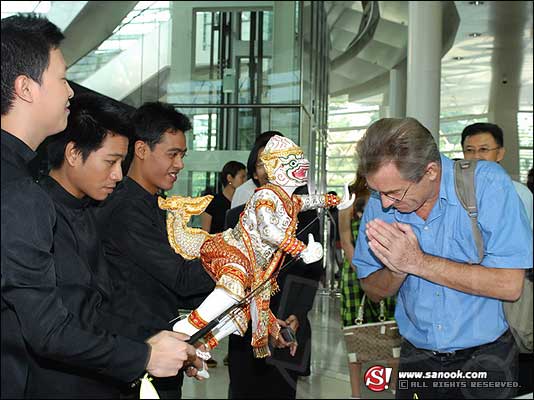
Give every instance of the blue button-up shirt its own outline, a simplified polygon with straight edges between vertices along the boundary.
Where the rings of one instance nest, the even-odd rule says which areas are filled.
[[[437,284],[409,274],[398,291],[395,315],[401,335],[417,347],[442,352],[448,352],[492,342],[505,332],[508,327],[500,300],[466,293]],[[388,223],[396,221],[410,225],[418,239],[422,252],[461,263],[477,260],[477,250],[472,233],[471,221],[455,194],[453,161],[441,155],[442,171],[439,197],[426,221],[414,213],[402,213],[393,208],[383,209],[379,197],[371,196],[363,216],[352,262],[356,266],[359,278],[364,278],[384,267],[369,248],[365,228],[368,221],[378,218]],[[494,268],[532,268],[532,232],[524,208],[508,175],[498,163],[479,161],[475,171],[475,182],[478,211],[478,221],[484,244],[484,257],[481,265]]]

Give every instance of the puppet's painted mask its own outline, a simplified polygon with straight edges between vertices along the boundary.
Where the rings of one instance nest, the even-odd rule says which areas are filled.
[[[269,181],[274,184],[284,187],[296,187],[301,186],[307,183],[308,179],[309,162],[304,156],[302,149],[289,139],[285,137],[277,136],[273,136],[268,142],[260,158],[264,165]]]

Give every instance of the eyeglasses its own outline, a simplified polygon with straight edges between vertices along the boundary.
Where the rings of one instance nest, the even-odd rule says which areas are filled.
[[[501,148],[500,146],[493,148],[489,148],[483,147],[478,149],[468,148],[464,150],[464,154],[467,155],[474,155],[478,153],[482,155],[486,155],[487,154],[491,151],[497,150]]]
[[[375,194],[378,196],[384,195],[387,198],[391,200],[396,203],[402,202],[411,186],[414,184],[412,183],[410,183],[404,192],[404,193],[400,199],[385,193],[377,191],[368,187],[366,183],[366,185],[367,189],[372,193],[370,194]]]

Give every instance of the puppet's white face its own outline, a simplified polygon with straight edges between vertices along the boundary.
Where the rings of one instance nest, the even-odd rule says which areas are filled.
[[[305,158],[303,153],[293,153],[286,156],[280,156],[278,166],[274,169],[273,176],[273,183],[281,186],[294,187],[302,186],[307,183],[308,179],[309,161]]]

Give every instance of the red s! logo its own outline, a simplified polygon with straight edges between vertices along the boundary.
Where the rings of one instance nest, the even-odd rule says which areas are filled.
[[[388,385],[391,377],[392,369],[378,365],[369,368],[365,373],[364,380],[366,387],[372,391],[376,392],[380,392],[388,389]]]

